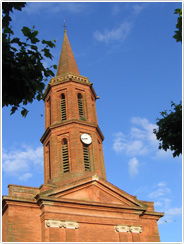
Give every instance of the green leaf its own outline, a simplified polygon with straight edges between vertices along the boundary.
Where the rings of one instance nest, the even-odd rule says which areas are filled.
[[[164,149],[166,152],[169,148],[173,153],[173,157],[179,156],[182,152],[182,105],[181,101],[180,104],[176,105],[172,100],[171,103],[171,107],[173,107],[173,111],[171,109],[169,114],[166,110],[160,113],[161,114],[163,118],[157,119],[157,121],[158,129],[154,129],[153,132],[161,143],[159,143],[159,149]]]
[[[38,94],[36,98],[39,102],[41,100],[43,95],[42,94]]]
[[[57,65],[55,65],[51,66],[55,69],[57,69]]]
[[[23,108],[21,112],[22,117],[24,117],[24,119],[27,115],[29,111],[27,109]]]
[[[44,51],[44,56],[48,58],[52,59],[53,56],[51,54],[49,49],[47,48],[42,49],[43,53]]]
[[[14,8],[17,10],[21,11],[24,6],[25,8],[26,4],[27,3],[23,2],[15,3],[17,2],[14,3]]]
[[[179,29],[175,31],[175,35],[172,37],[175,38],[177,42],[182,42],[182,9],[178,9],[180,8],[176,9],[174,13],[177,14],[179,14],[178,21],[176,24],[176,28]]]
[[[55,47],[55,44],[51,41],[42,40],[42,44],[46,44],[47,46],[51,48]]]
[[[24,26],[21,30],[22,32],[25,36],[29,36],[31,32],[31,30],[27,27]]]
[[[11,111],[10,115],[14,114],[15,112],[18,108],[17,106],[13,106],[11,109]]]

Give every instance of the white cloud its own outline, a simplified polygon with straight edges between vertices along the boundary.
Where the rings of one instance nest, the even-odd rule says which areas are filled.
[[[164,212],[164,216],[158,222],[159,225],[164,224],[175,221],[175,219],[176,217],[181,215],[182,213],[182,208],[173,206],[171,205],[172,203],[171,199],[167,197],[170,195],[171,191],[167,186],[167,183],[164,181],[162,181],[151,187],[149,188],[156,188],[158,189],[152,192],[147,196],[155,200],[154,207],[156,208],[155,210],[160,212]]]
[[[132,7],[132,14],[138,16],[144,9],[148,7],[148,4],[140,3],[142,4],[134,4]]]
[[[150,193],[149,193],[148,197],[153,198],[157,198],[162,197],[162,198],[159,199],[161,200],[165,203],[164,205],[168,207],[168,205],[170,202],[170,200],[166,198],[163,198],[163,195],[164,196],[171,193],[171,191],[167,186],[166,182],[162,181],[158,183],[157,184],[156,186],[158,189]],[[155,186],[154,187],[155,189]]]
[[[42,13],[46,13],[53,14],[61,12],[68,12],[74,14],[83,12],[87,7],[88,5],[78,2],[68,2],[70,3],[64,2],[29,2],[23,10],[29,14],[40,14],[40,11],[42,11]]]
[[[146,137],[146,133],[142,130],[138,128],[134,127],[131,128],[131,132],[130,132],[132,137],[134,138],[141,139],[145,139]]]
[[[24,174],[19,176],[19,180],[24,181],[25,181],[33,176],[32,175],[31,173],[26,173]]]
[[[127,38],[134,26],[136,21],[136,19],[145,8],[147,8],[148,4],[134,4],[130,6],[133,6],[129,9],[128,9],[126,4],[122,5],[118,4],[114,4],[112,8],[112,15],[117,15],[118,13],[126,10],[126,12],[129,11],[129,17],[124,20],[121,21],[118,27],[115,27],[111,29],[106,29],[103,31],[95,31],[93,34],[94,37],[97,41],[106,43],[106,44],[110,43],[114,41],[118,41],[122,42]]]
[[[126,152],[127,155],[142,155],[147,153],[147,148],[146,148],[141,140],[130,140],[126,139],[125,135],[121,132],[117,132],[119,133],[114,134],[115,140],[114,138],[113,149],[116,153],[124,152],[122,151]]]
[[[154,207],[158,209],[155,211],[164,212],[164,217],[159,220],[158,223],[159,225],[167,223],[172,222],[174,221],[174,217],[182,214],[182,208],[174,207],[171,206],[171,199],[167,197],[171,192],[171,191],[167,186],[166,182],[164,181],[158,182],[156,186],[153,186],[153,188],[157,187],[158,189],[155,191],[151,192],[148,196],[148,197],[156,199],[158,201],[155,201],[154,206]]]
[[[115,133],[113,136],[115,137],[113,145],[113,150],[117,153],[121,152],[125,149],[126,143],[125,135],[121,132],[117,132],[119,133]]]
[[[151,192],[148,196],[151,198],[157,198],[165,195],[171,192],[171,190],[169,188],[165,187],[163,188],[159,188],[158,190]]]
[[[129,35],[132,28],[132,24],[130,22],[126,21],[125,21],[119,25],[119,26],[115,28],[110,30],[106,29],[103,33],[98,31],[95,31],[93,34],[94,38],[98,41],[101,42],[105,42],[107,45],[109,42],[116,41],[121,41],[121,42],[125,40],[128,35]]]
[[[177,220],[174,219],[178,216],[182,215],[182,208],[178,208],[174,207],[176,208],[169,208],[169,209],[165,211],[164,216],[164,217],[159,220],[158,223],[159,225],[172,222]]]
[[[32,171],[34,167],[43,165],[43,150],[42,146],[35,148],[35,149],[29,146],[24,145],[21,149],[16,149],[8,151],[4,149],[2,151],[2,168],[3,172],[10,176],[15,176],[19,178],[21,180],[25,180],[31,177],[32,176],[31,171]]]
[[[134,194],[136,193],[136,195],[147,195],[148,198],[151,198],[151,201],[155,200],[154,201],[154,205],[155,211],[164,213],[164,215],[158,222],[159,226],[161,224],[165,224],[171,222],[176,221],[176,217],[181,216],[182,214],[182,208],[180,207],[172,206],[172,204],[171,197],[172,199],[171,191],[167,185],[168,184],[164,181],[160,181],[152,186],[146,185],[138,188]],[[157,190],[150,192],[150,189],[155,189]]]
[[[157,125],[149,122],[148,119],[144,118],[137,117],[133,117],[131,120],[132,124],[134,124],[142,128],[140,129],[136,128],[132,128],[131,133],[133,138],[134,137],[139,137],[143,138],[147,140],[153,145],[158,145],[158,140],[157,142],[156,136],[153,132],[153,129],[157,128]]]
[[[182,214],[182,208],[172,208],[170,209],[165,212],[165,215],[168,215],[177,216]]]
[[[162,203],[158,201],[156,202],[154,202],[154,207],[157,207],[160,206],[158,207],[162,206]]]
[[[166,186],[166,184],[163,180],[162,182],[160,182],[156,185],[160,187]]]
[[[143,155],[147,154],[148,150],[147,148],[141,140],[134,140],[136,141],[131,141],[125,146],[127,146],[126,149],[126,153],[129,155]]]
[[[129,173],[131,177],[133,177],[139,173],[138,166],[139,168],[139,162],[136,158],[131,158],[133,159],[129,160],[128,166],[129,164]]]
[[[149,120],[145,118],[136,117],[132,117],[130,121],[131,123],[129,131],[127,134],[123,134],[122,132],[114,133],[113,136],[114,137],[113,142],[113,147],[112,147],[115,152],[118,153],[124,152],[125,153],[129,156],[148,155],[153,159],[164,159],[168,158],[169,159],[173,158],[172,153],[169,149],[166,153],[164,150],[158,150],[159,142],[156,138],[156,136],[153,132],[154,129],[157,128],[157,125],[149,122]]]
[[[144,195],[149,193],[150,191],[150,186],[148,185],[144,185],[146,186],[141,186],[137,189],[135,190],[134,195]]]
[[[145,155],[149,154],[158,150],[158,140],[157,142],[156,137],[153,133],[153,129],[157,126],[148,121],[146,118],[134,117],[131,119],[131,123],[130,132],[126,135],[121,132],[116,133],[112,136],[114,136],[113,145],[113,150],[117,153],[125,152],[127,155],[132,156],[132,155],[136,156],[141,155]]]
[[[160,201],[164,202],[163,203],[164,209],[169,209],[170,208],[171,200],[172,199],[166,198],[160,198]]]

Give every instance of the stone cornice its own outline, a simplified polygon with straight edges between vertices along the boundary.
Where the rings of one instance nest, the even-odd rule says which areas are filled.
[[[55,207],[57,203],[62,205],[63,207],[65,203],[66,204],[70,207],[81,208],[87,208],[85,207],[92,209],[100,208],[100,210],[105,211],[108,209],[109,211],[113,211],[124,210],[130,211],[134,214],[138,214],[140,215],[147,209],[144,207],[134,206],[130,206],[118,204],[103,203],[97,202],[90,202],[83,200],[71,199],[63,198],[59,198],[47,196],[39,195],[39,194],[35,197],[39,206],[46,205],[53,205],[54,203]],[[136,210],[136,212],[133,211]],[[139,210],[139,214],[138,212]]]
[[[55,85],[59,83],[68,81],[72,81],[84,84],[88,84],[89,86],[90,82],[89,79],[87,77],[79,75],[77,75],[73,73],[68,73],[63,75],[62,75],[51,78],[51,79],[49,83],[51,85]]]
[[[36,203],[36,200],[34,199],[25,198],[21,197],[11,196],[3,196],[2,198],[2,202],[6,203],[4,202],[9,201],[22,202],[31,203]]]
[[[44,92],[44,100],[51,88],[51,87],[68,82],[72,82],[81,84],[85,85],[90,86],[92,92],[95,98],[96,99],[100,98],[97,96],[95,91],[92,85],[94,84],[92,83],[90,83],[89,79],[86,77],[80,75],[72,74],[74,73],[69,73],[67,74],[58,76],[51,78],[50,82],[48,84]]]
[[[44,196],[37,195],[36,197],[35,197],[41,209],[45,206],[53,206],[59,207],[61,206],[70,208],[81,209],[95,210],[108,212],[125,213],[139,215],[140,218],[154,219],[158,221],[160,218],[164,216],[164,213],[158,212],[148,211],[147,212],[145,207],[135,206],[129,206],[117,204],[104,203],[96,202],[89,202],[82,200],[59,198]]]
[[[27,186],[14,184],[8,184],[8,187],[12,186],[24,188],[30,189],[28,188],[33,189],[37,190],[38,188],[39,187]]]
[[[164,213],[162,212],[146,211],[144,212],[143,213],[140,217],[140,218],[147,219],[153,219],[157,218],[157,220],[164,216]]]
[[[35,199],[29,199],[20,197],[10,196],[3,196],[2,199],[2,212],[4,213],[8,207],[10,205],[16,206],[15,205],[21,206],[19,205],[26,207],[30,207],[29,203],[30,204],[33,204],[33,206],[38,207],[37,203]]]
[[[104,138],[104,137],[98,125],[94,123],[90,123],[86,121],[77,120],[75,119],[70,119],[72,120],[67,120],[63,122],[57,122],[48,127],[45,131],[40,140],[43,143],[47,136],[51,130],[57,128],[61,126],[64,126],[69,125],[73,123],[74,124],[79,124],[92,127],[96,129],[100,136],[103,142]]]

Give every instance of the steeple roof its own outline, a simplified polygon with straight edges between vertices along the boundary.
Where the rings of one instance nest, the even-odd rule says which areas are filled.
[[[77,75],[80,75],[73,53],[70,45],[66,31],[65,29],[64,32],[64,36],[62,48],[59,61],[57,72],[56,76],[62,75],[68,73],[73,73]]]

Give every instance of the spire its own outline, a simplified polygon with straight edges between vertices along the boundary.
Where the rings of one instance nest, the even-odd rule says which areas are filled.
[[[57,72],[56,76],[57,76],[68,73],[73,73],[77,75],[80,75],[73,53],[68,39],[66,31],[66,27],[64,31],[64,36],[62,48],[59,61]]]

